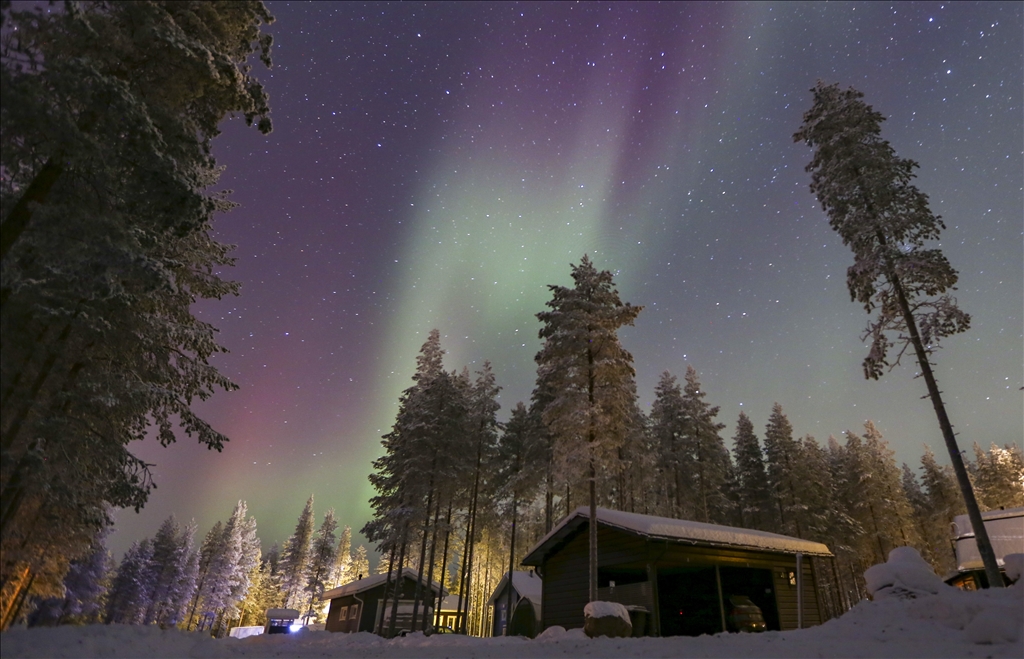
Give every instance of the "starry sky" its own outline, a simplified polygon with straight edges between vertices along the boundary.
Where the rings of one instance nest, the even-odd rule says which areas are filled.
[[[313,492],[318,520],[329,506],[356,532],[369,518],[367,477],[430,328],[439,328],[449,370],[492,362],[502,391],[502,418],[532,391],[539,340],[536,313],[544,309],[549,284],[571,285],[570,266],[588,253],[598,268],[611,270],[623,300],[645,307],[634,326],[619,334],[634,355],[641,403],[648,411],[659,374],[695,368],[732,444],[737,414],[746,411],[761,435],[774,402],[781,403],[798,434],[823,440],[873,419],[901,460],[917,467],[923,443],[946,455],[936,420],[911,361],[875,383],[862,377],[864,310],[849,299],[844,275],[853,257],[832,232],[808,188],[809,148],[792,142],[816,79],[857,87],[887,119],[882,132],[901,156],[921,162],[917,183],[947,224],[940,246],[961,274],[957,300],[974,317],[970,331],[948,340],[936,358],[938,375],[961,446],[1022,443],[1024,336],[1024,171],[1022,121],[1024,6],[1019,3],[337,3],[272,3],[275,66],[259,74],[270,94],[274,132],[265,138],[238,119],[227,122],[214,150],[238,208],[216,219],[216,235],[236,247],[237,264],[224,273],[243,285],[240,297],[197,304],[194,312],[220,329],[219,339],[231,352],[214,363],[242,388],[197,406],[202,415],[232,439],[222,454],[211,453],[184,437],[168,450],[144,441],[135,452],[153,464],[158,487],[142,514],[121,510],[109,546],[118,554],[134,539],[153,534],[167,514],[196,519],[202,535],[244,498],[266,546],[286,540],[307,497]]]

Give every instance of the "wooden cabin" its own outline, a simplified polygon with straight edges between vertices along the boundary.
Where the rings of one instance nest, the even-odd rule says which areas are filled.
[[[491,612],[490,636],[503,636],[510,617],[508,608],[508,589],[512,588],[512,613],[519,607],[519,603],[525,600],[529,603],[531,611],[531,618],[535,618],[536,623],[535,627],[539,626],[542,600],[542,581],[534,571],[513,571],[510,586],[507,572],[502,578],[488,600],[487,605]],[[536,631],[529,629],[518,629],[514,627],[511,631],[511,635],[536,636]],[[530,625],[520,625],[526,628]]]
[[[381,604],[384,597],[387,573],[364,578],[327,591],[322,595],[322,601],[329,601],[330,605],[325,627],[328,632],[375,632],[383,615],[385,628],[390,620],[395,583],[388,590],[388,598],[383,612]],[[417,570],[407,567],[401,570],[401,577],[397,570],[392,576],[392,581],[399,579],[398,610],[396,618],[396,630],[410,631],[417,578]],[[417,628],[422,629],[424,620],[432,621],[433,606],[442,590],[437,581],[427,586],[425,578],[422,583],[421,600],[418,610]]]
[[[813,558],[832,558],[830,550],[820,543],[766,532],[597,508],[599,600],[619,602],[637,611],[644,627],[634,634],[661,636],[713,634],[729,629],[730,598],[747,597],[761,609],[768,630],[787,630],[821,624],[826,619]],[[580,507],[561,521],[531,549],[521,564],[534,567],[543,579],[541,630],[558,624],[568,629],[584,627],[584,609],[588,601],[588,551],[589,507]]]
[[[435,617],[434,622],[435,627],[442,628],[447,628],[453,630],[458,630],[465,615],[465,611],[459,611],[459,595],[447,595],[442,600],[442,604]],[[462,605],[464,609],[467,603],[463,601]]]

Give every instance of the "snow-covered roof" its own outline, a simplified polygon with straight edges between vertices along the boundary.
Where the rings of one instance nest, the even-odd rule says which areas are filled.
[[[612,510],[597,507],[598,524],[616,528],[645,537],[703,546],[724,546],[777,553],[795,554],[800,553],[823,556],[832,556],[827,546],[821,543],[768,532]],[[556,525],[548,534],[534,545],[522,562],[523,565],[540,565],[545,555],[558,543],[564,540],[574,531],[589,520],[589,506],[580,506]]]
[[[324,592],[320,600],[324,601],[363,592],[384,583],[387,579],[387,573],[383,573],[370,576],[338,587]],[[407,567],[402,569],[402,574],[415,582],[417,578],[417,570]],[[441,587],[439,583],[435,581],[431,585],[435,592],[439,591]],[[392,578],[397,578],[393,573]]]
[[[542,579],[532,571],[514,571],[512,574],[512,583],[513,587],[520,596],[529,599],[538,610],[542,601]],[[505,587],[508,577],[508,572],[502,576],[497,586],[487,601],[487,605],[491,606]]]

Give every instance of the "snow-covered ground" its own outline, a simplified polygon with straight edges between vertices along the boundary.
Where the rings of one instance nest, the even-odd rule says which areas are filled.
[[[368,633],[350,634],[303,631],[295,634],[214,640],[202,634],[160,629],[153,626],[102,626],[13,629],[0,636],[3,657],[71,657],[175,658],[186,657],[353,657],[482,658],[599,657],[618,658],[641,657],[776,657],[783,658],[826,657],[932,658],[947,657],[1024,657],[1024,580],[1007,589],[965,592],[947,586],[918,569],[923,562],[914,552],[894,553],[888,562],[866,575],[875,600],[861,602],[845,615],[818,627],[797,631],[686,637],[622,639],[588,639],[581,630],[548,629],[536,639],[510,638],[485,639],[448,635],[424,636],[421,632],[389,641]]]

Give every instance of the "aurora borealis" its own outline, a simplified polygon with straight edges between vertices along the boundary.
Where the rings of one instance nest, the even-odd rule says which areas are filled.
[[[122,510],[110,546],[117,552],[155,529],[167,514],[198,520],[201,534],[244,498],[266,545],[288,538],[307,495],[315,493],[318,518],[330,506],[356,531],[369,517],[367,476],[429,330],[439,328],[449,370],[491,361],[503,390],[501,419],[532,391],[539,324],[534,317],[548,298],[547,284],[568,284],[571,265],[587,253],[599,268],[613,271],[622,299],[646,308],[620,338],[634,356],[641,402],[648,411],[659,374],[666,369],[681,377],[692,363],[719,414],[730,449],[737,414],[745,410],[761,434],[774,401],[781,403],[798,434],[823,440],[874,420],[900,459],[916,467],[925,442],[944,455],[937,423],[911,360],[878,382],[863,380],[861,331],[869,318],[847,293],[844,275],[853,258],[832,232],[808,189],[809,148],[792,142],[816,79],[857,87],[888,118],[883,133],[900,155],[920,162],[918,184],[947,223],[941,247],[961,274],[957,300],[973,317],[972,329],[947,341],[936,359],[938,376],[962,447],[1022,442],[1024,337],[1024,168],[1021,94],[1024,89],[1024,10],[1020,3],[408,3],[272,3],[275,69],[258,73],[269,91],[275,130],[265,138],[234,119],[214,146],[237,208],[217,220],[217,237],[238,247],[229,277],[243,283],[241,296],[197,307],[231,353],[215,362],[242,389],[217,395],[197,409],[232,440],[222,454],[211,454],[184,437],[170,450],[143,443],[135,452],[155,466],[158,488],[141,515]]]

